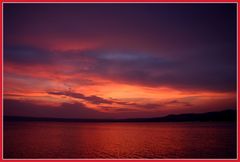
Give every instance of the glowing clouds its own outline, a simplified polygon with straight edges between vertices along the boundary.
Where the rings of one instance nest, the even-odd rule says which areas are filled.
[[[35,110],[40,114],[54,117],[57,110],[48,110],[48,108],[59,108],[60,116],[73,117],[82,117],[81,111],[88,117],[137,117],[160,116],[171,113],[212,111],[229,108],[236,109],[236,37],[235,26],[236,11],[233,4],[224,5],[216,4],[209,6],[205,4],[198,6],[190,3],[187,11],[184,5],[152,4],[123,4],[119,7],[114,4],[78,4],[70,5],[44,4],[40,5],[28,4],[6,4],[4,11],[5,36],[4,51],[4,97],[7,101],[5,105],[7,114],[24,115],[20,110],[30,116]],[[17,103],[23,106],[19,109],[13,108]],[[204,28],[201,24],[208,24]]]

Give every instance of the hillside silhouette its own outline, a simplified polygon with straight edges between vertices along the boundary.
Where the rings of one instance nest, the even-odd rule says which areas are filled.
[[[162,117],[146,118],[137,118],[117,119],[93,119],[63,118],[48,118],[36,117],[16,116],[4,116],[4,121],[45,121],[66,122],[196,122],[217,121],[236,121],[237,113],[236,115],[236,110],[234,110],[228,109],[230,110],[217,111],[213,112],[199,113],[176,114],[173,114]]]

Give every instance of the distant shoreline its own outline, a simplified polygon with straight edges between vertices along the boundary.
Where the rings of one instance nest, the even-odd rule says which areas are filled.
[[[228,109],[230,110],[225,110],[216,112],[196,113],[181,114],[175,115],[174,114],[165,116],[164,117],[144,118],[138,118],[118,119],[90,119],[70,118],[58,118],[40,117],[36,117],[16,116],[4,116],[3,118],[4,122],[9,121],[27,121],[31,122],[36,121],[41,122],[39,121],[46,122],[96,122],[236,122],[236,118],[237,114],[236,115],[236,110],[232,110]]]

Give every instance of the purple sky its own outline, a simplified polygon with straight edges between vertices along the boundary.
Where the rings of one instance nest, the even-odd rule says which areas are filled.
[[[217,3],[213,4],[165,4],[161,3],[155,4],[80,4],[16,4],[4,3],[4,115],[79,118],[121,118],[161,116],[174,113],[215,111],[226,109],[236,109],[236,4]]]

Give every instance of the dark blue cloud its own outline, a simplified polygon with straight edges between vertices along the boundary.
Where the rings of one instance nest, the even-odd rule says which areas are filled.
[[[68,71],[67,74],[92,74],[107,78],[112,80],[129,84],[138,84],[146,86],[167,86],[182,89],[199,89],[221,91],[236,91],[236,4],[161,4],[156,4],[40,4],[36,5],[32,4],[5,4],[4,15],[4,61],[30,65],[36,64],[61,65],[69,65],[74,67],[73,71]],[[38,40],[38,47],[46,41],[65,40],[77,40],[80,42],[101,42],[101,47],[83,51],[66,51],[62,54],[58,55],[59,51],[51,52],[47,49],[43,49],[48,47],[36,48],[24,41],[24,37],[30,37],[33,41]],[[18,39],[23,41],[15,41]]]
[[[65,92],[61,92],[57,91],[59,92],[48,92],[48,94],[57,95],[67,96],[70,97],[80,99],[82,99],[94,104],[99,104],[103,103],[107,104],[111,104],[114,102],[110,100],[109,100],[93,95],[89,96],[85,96],[84,94],[72,92],[67,91]]]
[[[60,74],[68,75],[79,74],[95,75],[112,80],[129,84],[136,84],[153,87],[160,86],[167,86],[182,89],[187,89],[198,90],[202,89],[206,90],[225,91],[236,91],[236,55],[235,50],[227,52],[222,47],[214,50],[208,49],[201,51],[194,50],[187,53],[182,57],[164,57],[148,53],[138,53],[130,51],[119,52],[103,50],[72,51],[60,52],[43,51],[38,49],[24,48],[15,48],[6,51],[5,61],[26,66],[43,65],[43,71],[44,69],[44,65],[52,65],[53,69],[57,64],[57,68],[62,64],[63,69],[54,69]],[[66,65],[74,68],[68,70],[63,68]],[[77,78],[73,78],[68,81],[78,82]]]
[[[17,100],[5,99],[4,102],[4,115],[19,116],[23,116],[44,117],[53,117],[74,118],[102,118],[106,117],[106,114],[96,111],[85,106],[84,104],[80,103],[64,103],[61,105],[56,107],[52,106],[47,106],[35,104],[28,101],[21,101]]]
[[[44,64],[48,64],[53,61],[53,57],[52,53],[46,50],[39,49],[28,46],[14,46],[10,47],[5,47],[4,50],[4,61],[18,64],[29,65]]]

